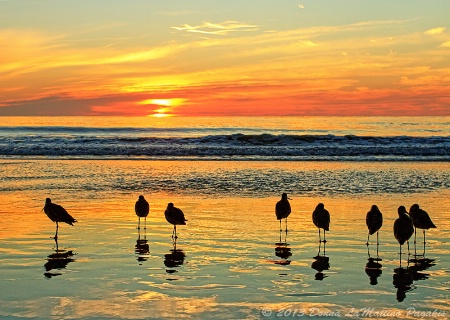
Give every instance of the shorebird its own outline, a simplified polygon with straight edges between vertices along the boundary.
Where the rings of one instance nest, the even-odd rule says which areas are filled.
[[[173,203],[169,203],[166,210],[165,211],[165,217],[168,222],[174,225],[172,236],[173,240],[178,238],[176,232],[176,225],[186,225],[186,221],[187,221],[184,216],[184,213],[178,208],[174,207]]]
[[[408,254],[409,252],[409,240],[412,235],[414,231],[413,223],[407,214],[406,208],[403,206],[398,207],[398,213],[399,217],[395,220],[393,228],[395,237],[400,245],[400,263],[401,261],[401,247],[406,241],[408,246]]]
[[[146,229],[146,218],[149,212],[150,207],[148,202],[145,199],[143,195],[140,195],[135,205],[135,210],[136,214],[139,218],[138,227],[139,230],[140,228],[140,219],[141,217],[145,218],[145,224],[144,229]]]
[[[413,204],[410,209],[409,215],[412,221],[415,228],[423,229],[424,237],[424,243],[425,241],[425,230],[427,230],[431,228],[436,228],[436,227],[429,216],[427,212],[421,209],[418,204]]]
[[[56,231],[54,239],[56,240],[58,237],[58,230],[59,226],[58,223],[60,222],[64,222],[68,224],[73,226],[73,222],[78,222],[61,206],[55,203],[52,203],[50,198],[46,198],[45,206],[44,206],[43,210],[49,218],[50,219],[54,222],[56,222]]]
[[[369,212],[367,213],[366,218],[366,224],[368,228],[368,232],[367,245],[369,245],[369,239],[370,235],[373,235],[376,231],[377,235],[377,244],[379,244],[378,237],[378,231],[381,227],[383,222],[383,219],[382,214],[379,209],[376,205],[372,205],[372,206]]]
[[[424,244],[424,248],[425,246],[425,231],[431,228],[436,228],[436,227],[429,216],[427,212],[421,209],[420,209],[418,204],[413,204],[410,209],[409,216],[411,219],[413,223],[414,227],[414,244],[416,244],[416,228],[423,229]]]
[[[325,243],[326,242],[325,235],[325,231],[329,231],[330,217],[330,215],[328,211],[324,208],[324,204],[323,203],[319,203],[313,212],[312,217],[314,225],[319,228],[319,242],[323,242]],[[321,228],[324,229],[324,240],[322,241],[321,239],[320,230]]]
[[[275,210],[276,216],[278,221],[279,219],[280,223],[280,231],[282,230],[281,227],[281,221],[284,217],[285,218],[286,228],[286,232],[288,231],[287,226],[287,217],[290,215],[291,211],[290,202],[289,204],[287,193],[283,193],[282,196],[281,200],[276,203]]]

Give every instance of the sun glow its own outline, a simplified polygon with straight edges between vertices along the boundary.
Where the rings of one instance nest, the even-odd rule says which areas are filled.
[[[169,112],[172,110],[169,108],[160,108],[158,109],[153,110],[154,112],[155,113],[151,115],[154,117],[167,117],[172,116]]]
[[[178,106],[184,103],[185,101],[185,99],[179,98],[170,98],[166,99],[150,99],[140,102],[140,104],[150,104],[162,106],[170,107]]]
[[[172,116],[171,111],[172,113],[173,107],[175,107],[181,105],[185,102],[185,99],[179,98],[170,98],[168,99],[150,99],[139,102],[139,104],[150,105],[155,105],[161,108],[158,108],[153,110],[154,114],[150,115],[152,116],[157,117],[165,117]]]

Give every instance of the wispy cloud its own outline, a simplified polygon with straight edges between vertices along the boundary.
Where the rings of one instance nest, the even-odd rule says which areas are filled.
[[[446,27],[438,27],[436,28],[430,29],[425,31],[424,34],[431,35],[438,35],[444,33],[446,29]]]
[[[171,27],[176,30],[194,33],[208,34],[215,35],[226,35],[233,32],[248,32],[260,30],[258,26],[249,24],[242,23],[235,21],[226,21],[219,23],[212,23],[205,20],[203,23],[197,26],[192,26],[188,24],[185,24],[179,27]]]
[[[442,43],[440,47],[450,48],[450,41],[445,41],[447,42]]]

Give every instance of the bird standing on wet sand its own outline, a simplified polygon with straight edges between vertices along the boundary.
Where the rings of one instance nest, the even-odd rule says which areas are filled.
[[[431,228],[436,228],[436,227],[429,216],[427,212],[421,209],[418,204],[413,204],[410,209],[409,216],[413,223],[414,227],[414,244],[416,244],[416,228],[423,229],[424,245],[425,247],[425,231]]]
[[[290,215],[291,211],[290,202],[289,204],[287,193],[283,193],[282,196],[281,200],[276,203],[275,210],[276,216],[278,221],[279,219],[280,223],[280,232],[281,230],[281,221],[284,217],[285,218],[286,228],[286,232],[288,231],[287,226],[287,217]]]
[[[135,205],[135,212],[138,217],[139,217],[138,228],[139,230],[140,228],[140,219],[141,217],[145,218],[145,222],[144,229],[146,229],[146,218],[149,213],[149,211],[150,207],[148,202],[145,199],[143,195],[140,195]]]
[[[319,242],[323,242],[325,243],[326,242],[325,235],[325,231],[329,231],[330,217],[330,215],[328,211],[324,208],[324,204],[323,203],[319,203],[313,212],[312,217],[314,225],[319,228]],[[324,240],[322,241],[321,239],[320,230],[321,228],[324,229]]]
[[[178,208],[174,207],[173,203],[169,203],[166,210],[165,211],[165,217],[168,222],[174,225],[173,233],[172,234],[172,238],[176,239],[178,238],[176,232],[176,225],[186,225],[186,221],[187,221],[184,216],[184,213]]]
[[[383,222],[383,219],[382,214],[379,209],[376,205],[372,205],[372,206],[369,212],[367,213],[366,218],[366,224],[368,228],[368,232],[367,245],[369,245],[369,239],[370,235],[373,235],[376,231],[377,235],[377,244],[379,243],[378,238],[378,231],[381,227]]]
[[[399,217],[395,220],[393,228],[395,237],[400,245],[400,262],[401,260],[401,247],[406,241],[408,246],[408,254],[409,252],[409,240],[412,235],[414,231],[413,223],[407,214],[406,208],[403,206],[398,207],[398,213]]]
[[[59,226],[58,223],[60,222],[64,222],[68,224],[73,226],[73,222],[78,222],[61,206],[55,203],[52,203],[50,198],[46,198],[45,206],[44,206],[43,210],[50,219],[54,222],[56,222],[56,231],[54,239],[56,240],[58,237],[58,230]]]

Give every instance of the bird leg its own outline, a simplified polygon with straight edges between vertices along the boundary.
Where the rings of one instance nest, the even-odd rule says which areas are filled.
[[[138,226],[137,228],[139,231],[140,227],[140,216],[138,216]]]
[[[401,267],[402,255],[402,250],[401,252],[402,247],[400,243],[400,261],[399,259],[400,263],[400,267]]]
[[[368,235],[366,245],[369,246],[369,241],[370,233],[368,233]]]
[[[379,251],[379,235],[377,230],[377,257],[378,259]]]
[[[326,237],[326,231],[324,228],[324,238],[323,242],[326,243],[327,242]]]
[[[423,250],[423,255],[425,258],[425,251],[426,243],[425,236],[426,238],[425,233],[426,232],[424,228],[423,233],[424,237]]]
[[[279,220],[280,222],[280,233],[282,231],[281,224],[281,219]]]
[[[416,232],[417,228],[414,228],[414,256],[417,256],[416,247]]]
[[[288,232],[287,223],[287,219],[286,217],[285,222],[286,230],[285,228],[286,234]],[[280,221],[281,223],[281,220]]]
[[[321,243],[322,242],[321,237],[321,235],[320,228],[318,229],[319,231],[319,243]]]
[[[410,249],[409,244],[409,240],[407,240],[408,255],[409,256],[410,256]],[[408,258],[409,261],[409,257]]]
[[[144,219],[144,229],[146,229],[146,216]]]
[[[177,236],[176,229],[176,225],[174,225],[174,228],[172,237],[173,239],[177,239],[178,237]]]
[[[55,240],[56,250],[56,252],[59,252],[59,248],[57,238],[53,239]]]
[[[54,238],[56,240],[58,237],[58,230],[59,226],[57,221],[56,223],[56,230]]]

